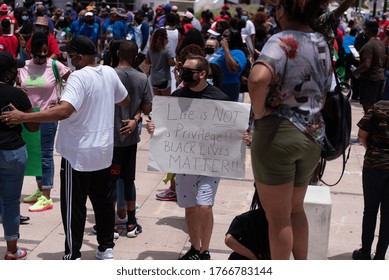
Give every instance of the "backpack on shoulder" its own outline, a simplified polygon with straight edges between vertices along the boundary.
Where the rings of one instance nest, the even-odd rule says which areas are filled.
[[[333,65],[336,84],[334,90],[327,93],[325,103],[321,111],[325,124],[325,135],[324,144],[322,148],[322,153],[321,157],[319,178],[321,182],[328,186],[334,186],[339,183],[343,176],[345,168],[350,152],[351,119],[352,117],[350,101],[349,101],[351,94],[351,88],[349,84],[343,82],[341,83]],[[333,184],[329,184],[322,180],[327,161],[331,161],[340,157],[342,155],[343,162],[342,171],[339,179]],[[346,151],[349,146],[348,152]]]

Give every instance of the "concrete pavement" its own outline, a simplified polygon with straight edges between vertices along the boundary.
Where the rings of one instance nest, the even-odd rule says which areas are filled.
[[[135,259],[142,260],[146,259],[165,260],[176,259],[190,248],[184,218],[184,210],[179,208],[175,202],[164,202],[155,200],[155,194],[166,188],[163,181],[165,173],[147,171],[147,166],[150,138],[144,127],[138,147],[137,172],[136,177],[137,201],[140,206],[140,212],[136,215],[143,228],[143,233],[134,239],[127,238],[124,231],[117,241],[114,249],[115,253],[115,259]],[[352,251],[360,247],[361,224],[363,209],[363,200],[361,182],[361,173],[363,161],[364,149],[361,145],[352,145],[350,156],[343,179],[337,186],[331,188],[332,210],[328,254],[328,259],[337,260],[350,260]],[[60,156],[55,153],[55,187],[52,193],[55,209],[39,213],[28,213],[29,204],[21,203],[21,214],[31,217],[30,223],[20,226],[20,237],[18,245],[28,250],[28,260],[58,260],[62,258],[64,247],[64,236],[60,213],[59,194],[59,174]],[[237,215],[248,210],[254,189],[249,150],[247,148],[246,170],[246,179],[242,181],[223,179],[220,184],[214,208],[215,224],[211,244],[211,253],[212,259],[220,260],[227,259],[231,251],[224,243],[224,236],[233,218]],[[82,259],[95,260],[94,254],[97,247],[96,236],[91,232],[94,224],[94,214],[89,202],[82,254]],[[327,163],[325,178],[328,182],[334,182],[340,174],[341,166],[341,159]],[[356,139],[357,128],[356,124],[362,116],[361,106],[357,103],[352,103],[353,119],[352,140]],[[36,190],[35,178],[26,176],[22,192],[22,198],[28,196]],[[1,259],[6,250],[2,226],[0,232],[0,253]]]

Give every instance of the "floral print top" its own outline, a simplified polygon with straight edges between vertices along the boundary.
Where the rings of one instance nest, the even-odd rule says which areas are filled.
[[[324,138],[325,127],[323,119],[320,112],[325,101],[325,96],[331,85],[331,75],[332,71],[331,60],[328,46],[322,34],[313,32],[311,33],[288,30],[290,31],[283,31],[272,36],[265,45],[256,63],[260,63],[266,66],[272,73],[273,77],[268,90],[266,101],[266,107],[273,108],[273,114],[287,119],[293,123],[297,128],[321,145]]]

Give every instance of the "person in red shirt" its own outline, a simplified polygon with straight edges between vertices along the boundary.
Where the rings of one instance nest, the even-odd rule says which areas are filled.
[[[48,55],[50,59],[57,60],[59,56],[60,58],[60,52],[57,41],[53,35],[49,33],[49,26],[47,18],[42,17],[38,17],[34,25],[33,35],[36,32],[42,32],[48,35]],[[31,36],[26,45],[25,49],[29,56],[31,57],[31,40],[32,36]]]
[[[11,33],[11,23],[9,19],[4,18],[0,23],[1,23],[1,28],[3,32],[3,33],[0,37],[0,51],[6,51],[10,53],[14,58],[16,58],[19,48],[19,41],[17,37]]]
[[[384,40],[384,39],[386,35],[386,28],[388,27],[389,23],[389,21],[387,19],[387,14],[385,13],[383,13],[381,19],[378,24],[379,25],[379,29],[378,36],[380,39],[380,40]]]
[[[2,4],[0,7],[0,22],[4,19],[9,19],[11,24],[11,29],[10,27],[11,33],[12,34],[14,34],[15,30],[16,30],[19,28],[18,23],[15,17],[8,15],[9,9],[8,11],[8,7],[6,4]],[[0,28],[0,35],[2,34],[2,30]]]

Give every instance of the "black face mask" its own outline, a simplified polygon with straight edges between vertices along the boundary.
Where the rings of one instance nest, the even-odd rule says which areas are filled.
[[[209,55],[213,54],[215,52],[214,49],[215,48],[210,47],[206,47],[205,49],[205,53]]]
[[[14,86],[15,82],[16,82],[17,74],[17,73],[15,74],[9,71],[8,70],[5,74],[4,78],[4,82],[12,86]]]
[[[87,19],[89,20],[85,20],[85,23],[89,25],[93,25],[94,21],[94,19]]]
[[[191,69],[185,68],[184,67],[181,76],[182,81],[187,85],[191,87],[193,87],[197,86],[200,82],[200,78],[199,78],[196,80],[193,79],[193,76],[197,71],[196,72]]]
[[[48,34],[48,29],[45,27],[36,26],[35,28],[35,32],[41,32],[45,34]]]

